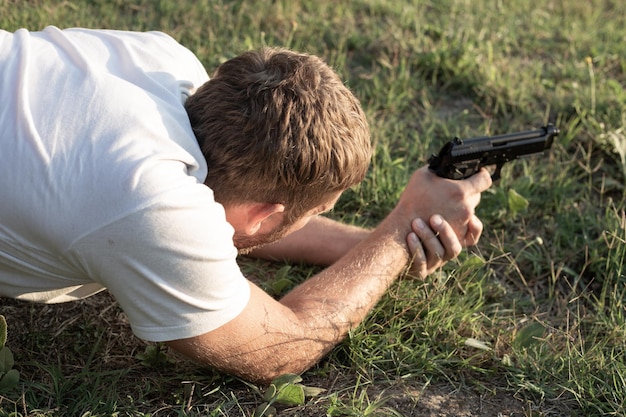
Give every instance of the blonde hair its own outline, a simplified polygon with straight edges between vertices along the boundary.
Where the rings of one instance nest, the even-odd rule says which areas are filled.
[[[185,105],[194,131],[208,164],[208,175],[205,183],[213,190],[216,200],[224,205],[246,202],[283,203],[293,219],[320,204],[332,193],[340,192],[362,181],[367,171],[371,156],[370,134],[366,118],[358,101],[333,70],[318,57],[278,48],[265,48],[258,51],[249,51],[220,65],[210,80],[188,99]]]

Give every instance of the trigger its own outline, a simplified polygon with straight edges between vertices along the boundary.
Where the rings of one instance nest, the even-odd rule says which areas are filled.
[[[503,165],[504,164],[497,164],[495,167],[495,169],[491,175],[492,181],[496,181],[496,180],[500,179],[501,170]]]

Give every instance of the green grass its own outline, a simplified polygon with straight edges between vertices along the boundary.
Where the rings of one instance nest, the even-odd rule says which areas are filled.
[[[296,411],[282,410],[285,415],[409,415],[415,404],[398,405],[398,396],[388,392],[443,383],[457,390],[468,389],[486,396],[504,392],[521,400],[526,415],[626,415],[626,219],[624,210],[626,169],[626,19],[619,2],[601,1],[408,1],[382,0],[360,1],[309,0],[260,2],[159,0],[23,1],[0,0],[0,27],[11,31],[24,26],[36,31],[47,25],[166,31],[198,54],[208,69],[245,50],[266,45],[279,45],[321,55],[338,71],[362,102],[370,121],[376,150],[369,174],[361,186],[346,192],[331,215],[357,224],[373,226],[392,208],[412,170],[424,164],[428,156],[453,136],[467,137],[532,129],[549,121],[557,122],[562,131],[549,156],[516,162],[505,167],[502,179],[484,195],[478,213],[486,227],[480,244],[423,282],[400,281],[361,325],[317,367],[303,375],[305,385],[326,387],[327,391]],[[71,306],[38,306],[6,301],[1,311],[9,325],[8,347],[12,349],[22,379],[18,389],[0,398],[0,409],[6,414],[29,416],[181,415],[250,415],[262,400],[254,387],[176,358],[149,368],[136,357],[146,346],[132,337],[117,306],[105,296]],[[273,274],[298,282],[316,272],[312,268],[243,261],[243,268],[273,291],[286,291]],[[515,199],[529,203],[524,209],[514,204]]]

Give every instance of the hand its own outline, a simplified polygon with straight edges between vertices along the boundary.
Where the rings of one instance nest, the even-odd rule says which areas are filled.
[[[407,235],[407,242],[411,255],[411,272],[418,277],[423,278],[430,274],[447,262],[448,260],[456,258],[462,252],[462,246],[452,227],[439,215],[433,215],[429,220],[429,224],[426,224],[421,218],[414,219],[411,223],[412,232]]]
[[[405,225],[413,218],[429,219],[435,214],[440,214],[454,230],[462,246],[471,246],[476,244],[482,232],[482,224],[475,214],[475,209],[480,202],[481,194],[492,185],[491,177],[485,168],[466,180],[452,180],[441,178],[429,171],[427,167],[423,167],[414,173],[404,191],[396,210],[396,214],[404,219]]]

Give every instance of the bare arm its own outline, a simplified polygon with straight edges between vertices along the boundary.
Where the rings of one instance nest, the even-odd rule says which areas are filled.
[[[370,231],[356,226],[344,224],[322,216],[315,216],[301,229],[272,244],[254,250],[249,256],[265,259],[306,263],[316,265],[326,266],[330,265],[346,254],[350,250],[369,235]]]
[[[170,346],[199,361],[249,380],[266,382],[279,375],[290,372],[297,373],[304,371],[318,361],[334,346],[344,338],[348,331],[358,325],[404,269],[410,257],[406,239],[412,231],[411,220],[417,218],[428,219],[433,212],[441,213],[455,228],[444,222],[433,230],[439,234],[439,239],[424,239],[426,252],[433,252],[438,249],[428,243],[436,241],[448,246],[459,243],[459,237],[472,240],[471,222],[482,191],[491,184],[489,175],[485,172],[464,181],[435,180],[433,175],[421,170],[415,174],[396,208],[375,230],[331,266],[300,285],[278,302],[274,300],[257,287],[251,284],[251,299],[242,313],[232,321],[217,329],[200,336],[169,342]]]

